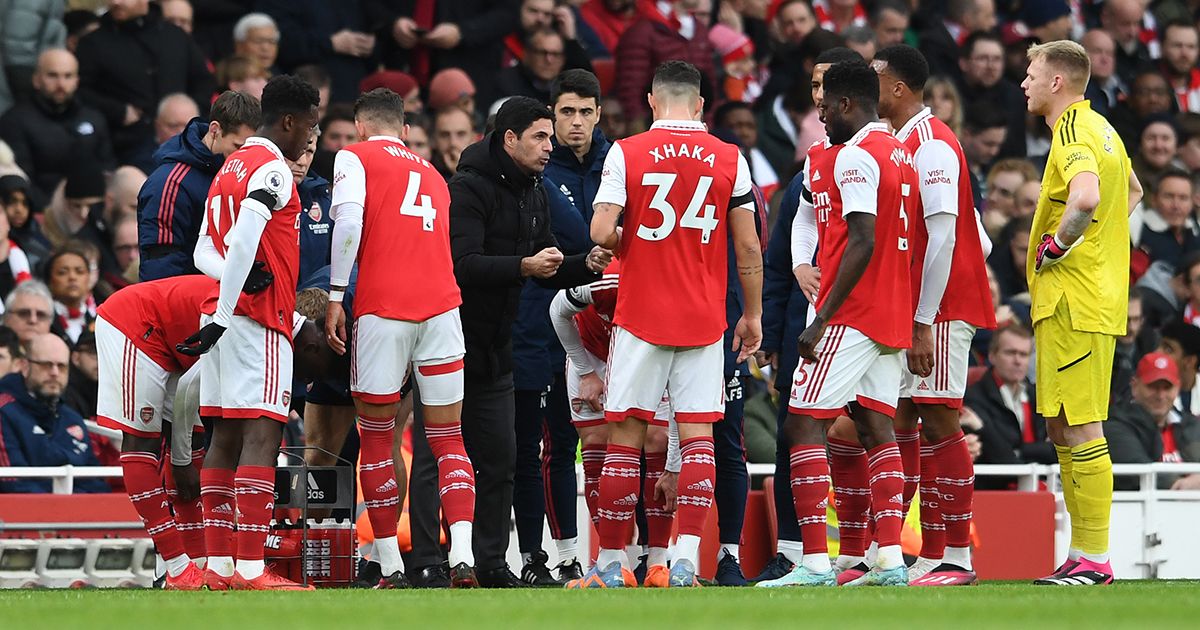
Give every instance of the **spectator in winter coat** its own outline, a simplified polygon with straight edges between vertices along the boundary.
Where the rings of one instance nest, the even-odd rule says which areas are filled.
[[[0,466],[95,466],[100,465],[93,452],[87,429],[79,413],[62,403],[62,397],[68,383],[69,351],[65,342],[54,334],[41,334],[31,340],[27,359],[20,372],[0,378]],[[0,479],[0,492],[17,493],[51,493],[52,481],[43,479]],[[109,492],[109,486],[101,479],[79,479],[74,484],[75,491],[83,493]]]
[[[193,255],[211,182],[224,161],[224,157],[241,146],[259,125],[262,110],[257,100],[237,92],[225,92],[212,105],[210,122],[198,118],[189,122],[183,133],[170,139],[159,148],[155,155],[156,167],[149,175],[137,198],[140,256],[139,279],[143,281],[197,273],[193,263]]]
[[[688,12],[684,1],[658,2],[651,0],[639,0],[638,7],[640,18],[624,32],[618,44],[615,59],[617,81],[616,92],[628,118],[634,121],[637,129],[644,129],[649,111],[646,98],[655,69],[659,64],[668,60],[682,60],[694,64],[702,73],[701,92],[707,103],[713,104],[715,68],[712,47],[708,39],[708,26]]]
[[[1105,430],[1114,463],[1194,462],[1200,460],[1200,422],[1190,413],[1172,408],[1181,387],[1176,362],[1164,352],[1151,352],[1139,361],[1132,383],[1132,399],[1115,404],[1110,410]],[[1140,484],[1135,477],[1117,476],[1114,481],[1115,489],[1136,490]],[[1159,475],[1159,489],[1171,488],[1176,480],[1175,475]]]
[[[0,4],[0,24],[5,25],[0,31],[0,57],[3,61],[3,71],[14,97],[19,103],[31,94],[31,78],[34,72],[35,62],[42,51],[51,48],[61,48],[65,44],[67,33],[62,21],[65,3],[61,0],[10,0]]]

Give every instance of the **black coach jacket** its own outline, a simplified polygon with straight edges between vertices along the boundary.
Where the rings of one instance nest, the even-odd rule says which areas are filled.
[[[551,232],[548,201],[541,177],[525,175],[503,149],[492,133],[463,151],[456,175],[450,181],[450,238],[456,278],[462,293],[461,315],[466,347],[465,370],[468,379],[491,380],[512,372],[511,329],[516,316],[525,279],[521,274],[521,260],[557,243]],[[586,252],[565,258],[556,275],[538,283],[551,288],[567,288],[589,283],[601,277],[586,267]]]

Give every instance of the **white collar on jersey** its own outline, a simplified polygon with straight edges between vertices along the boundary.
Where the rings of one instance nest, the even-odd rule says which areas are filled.
[[[868,123],[852,136],[850,140],[845,143],[846,146],[851,146],[856,145],[860,142],[865,139],[867,135],[873,131],[881,131],[886,133],[889,131],[887,126],[883,122],[877,121],[876,122]]]
[[[659,120],[653,122],[651,129],[657,129],[680,130],[693,131],[697,130],[702,131],[706,131],[707,127],[702,121],[684,120]]]
[[[398,138],[394,136],[384,135],[375,135],[368,138],[369,141],[381,140],[385,140],[393,142],[406,146],[403,141]]]
[[[277,145],[267,138],[258,136],[254,136],[247,138],[242,147],[257,145],[266,147],[280,159],[283,161],[284,157]]]
[[[928,107],[924,107],[898,130],[895,135],[899,139],[903,141],[907,139],[919,124],[932,117],[931,109]]]

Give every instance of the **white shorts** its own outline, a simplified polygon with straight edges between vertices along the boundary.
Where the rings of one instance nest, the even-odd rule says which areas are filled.
[[[834,325],[827,328],[816,348],[817,362],[801,361],[794,373],[789,406],[789,413],[821,419],[831,419],[843,414],[847,403],[856,402],[866,408],[894,417],[903,370],[900,351],[880,345],[856,329],[843,325]]]
[[[101,317],[97,317],[95,324],[98,370],[97,422],[103,426],[141,437],[155,438],[160,436],[164,417],[168,420],[178,374],[165,369],[136,347],[125,334]]]
[[[665,391],[669,391],[674,419],[682,423],[716,423],[724,417],[724,358],[723,339],[706,346],[686,347],[658,346],[642,340],[618,326],[613,326],[606,384],[605,417],[609,422],[619,422],[630,416],[648,422],[655,418]]]
[[[566,387],[571,406],[572,424],[578,427],[600,426],[606,423],[604,410],[594,411],[585,403],[579,399],[580,384],[581,380],[570,357],[568,357],[566,364]],[[654,426],[667,426],[671,417],[670,396],[664,391],[654,417],[649,423]],[[607,366],[605,362],[585,350],[587,365],[601,380],[605,379]]]
[[[253,419],[264,417],[286,423],[290,408],[293,371],[293,350],[290,340],[283,333],[268,329],[248,317],[236,315],[231,318],[230,326],[211,350],[200,357],[200,412],[201,416],[231,419]],[[210,315],[201,315],[200,322],[201,327],[213,321]]]
[[[365,315],[356,319],[353,333],[351,371],[351,392],[353,397],[370,404],[392,404],[400,401],[400,390],[411,365],[416,366],[415,374],[420,390],[422,404],[429,406],[443,406],[463,401],[463,365],[465,345],[458,307],[420,322],[412,322]]]
[[[961,408],[966,385],[971,346],[976,330],[974,326],[959,320],[935,323],[933,327],[934,341],[934,366],[930,377],[920,377],[911,373],[907,368],[907,357],[903,359],[902,385],[900,398],[911,398],[914,403],[944,405],[953,409]]]

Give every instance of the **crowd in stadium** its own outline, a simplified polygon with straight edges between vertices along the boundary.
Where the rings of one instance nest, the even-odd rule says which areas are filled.
[[[1027,109],[1022,89],[1031,44],[1070,38],[1082,44],[1092,64],[1086,97],[1119,133],[1146,194],[1130,218],[1128,331],[1116,342],[1107,437],[1113,462],[1200,462],[1200,237],[1200,6],[1182,0],[326,0],[10,0],[0,11],[0,292],[4,297],[0,344],[0,466],[118,465],[122,433],[98,424],[97,311],[113,293],[140,282],[200,273],[194,256],[211,182],[228,155],[259,127],[258,101],[271,76],[291,74],[317,88],[320,133],[291,166],[301,204],[299,289],[316,319],[324,315],[330,276],[335,155],[359,139],[353,106],[360,94],[384,87],[403,97],[408,150],[431,163],[457,197],[487,191],[488,154],[475,151],[507,99],[528,96],[552,109],[554,150],[533,194],[548,211],[559,253],[558,287],[478,273],[463,293],[496,281],[483,311],[463,312],[463,328],[487,328],[491,345],[467,346],[465,424],[485,421],[492,462],[472,457],[479,476],[475,557],[481,585],[506,587],[581,578],[575,521],[577,447],[586,467],[603,462],[605,452],[572,423],[563,345],[556,334],[558,289],[583,283],[596,261],[587,226],[611,143],[651,127],[646,95],[657,65],[685,59],[701,71],[705,121],[714,135],[739,147],[752,176],[765,261],[761,350],[747,362],[727,352],[725,419],[713,426],[722,558],[719,583],[746,584],[737,562],[750,462],[780,464],[779,503],[790,505],[787,448],[776,448],[808,302],[792,274],[790,242],[806,150],[827,134],[813,101],[811,76],[822,52],[845,46],[870,61],[883,48],[906,43],[921,50],[930,68],[924,102],[960,139],[976,207],[992,245],[986,266],[997,328],[976,333],[960,422],[975,464],[1059,463],[1037,405],[1026,259],[1043,235],[1031,234],[1053,132]],[[407,397],[395,426],[411,426],[412,551],[404,557],[411,582],[444,587],[451,579],[438,539],[436,436],[422,429]],[[296,382],[284,444],[317,444],[356,462],[360,439],[346,393],[327,383]],[[504,562],[512,512],[525,565],[514,575]],[[0,492],[51,492],[49,480],[0,479]],[[741,314],[741,297],[731,269],[727,341]],[[75,492],[123,491],[120,479],[76,481]],[[1165,488],[1200,489],[1200,475],[1164,479]],[[541,537],[547,519],[561,562],[553,567]],[[978,477],[979,489],[1010,488],[1009,479]],[[530,235],[488,233],[523,249]],[[781,548],[779,563],[798,562]],[[335,463],[312,453],[311,464]]]

